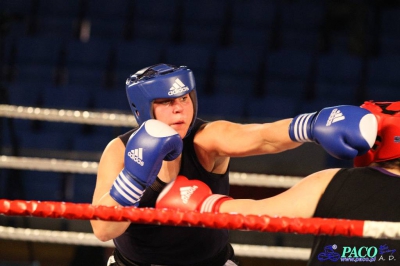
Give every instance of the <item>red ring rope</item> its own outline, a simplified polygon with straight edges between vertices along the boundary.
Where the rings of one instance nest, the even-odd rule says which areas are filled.
[[[160,210],[151,208],[119,207],[95,206],[88,204],[80,204],[64,202],[46,202],[0,199],[0,214],[15,216],[29,216],[49,218],[59,218],[89,220],[97,219],[111,221],[130,221],[136,223],[145,223],[184,226],[194,226],[216,228],[223,228],[235,230],[253,230],[267,232],[277,232],[321,235],[319,234],[332,235],[357,236],[362,237],[363,233],[364,221],[333,219],[311,218],[295,218],[248,215],[221,213],[204,213],[164,209]]]

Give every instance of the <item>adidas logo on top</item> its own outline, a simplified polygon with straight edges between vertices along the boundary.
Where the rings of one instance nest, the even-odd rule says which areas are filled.
[[[168,93],[169,96],[172,96],[179,93],[184,92],[189,90],[189,89],[178,77],[174,82]]]
[[[180,192],[181,198],[184,204],[188,204],[187,203],[193,193],[197,190],[198,186],[188,186],[186,187],[182,187],[180,188]]]
[[[326,126],[329,126],[334,123],[342,120],[345,120],[345,117],[341,111],[337,109],[333,109],[331,113],[326,124]]]
[[[129,151],[127,155],[134,161],[140,165],[142,166],[144,165],[143,158],[143,150],[142,148],[136,148],[138,149],[134,149],[130,151]]]

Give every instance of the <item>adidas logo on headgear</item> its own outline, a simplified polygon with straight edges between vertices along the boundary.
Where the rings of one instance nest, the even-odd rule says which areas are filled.
[[[144,165],[143,158],[143,149],[141,148],[137,148],[139,149],[135,149],[128,152],[127,154],[131,159],[137,163],[142,166]]]
[[[345,120],[345,116],[343,114],[340,110],[335,108],[331,113],[326,124],[326,126],[329,126],[334,123],[343,120]]]
[[[178,77],[174,82],[168,93],[169,96],[172,96],[179,93],[186,91],[190,90],[189,89]]]

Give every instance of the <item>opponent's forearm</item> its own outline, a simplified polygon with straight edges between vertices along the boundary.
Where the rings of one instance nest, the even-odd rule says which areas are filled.
[[[260,214],[258,210],[253,210],[252,206],[256,203],[256,201],[251,199],[234,199],[236,200],[231,200],[223,202],[220,206],[219,211],[221,213],[239,213],[245,215],[252,214],[256,215]]]

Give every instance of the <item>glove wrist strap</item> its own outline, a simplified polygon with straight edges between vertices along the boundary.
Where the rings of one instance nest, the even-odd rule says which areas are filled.
[[[312,129],[312,123],[317,113],[315,112],[313,113],[308,113],[299,115],[294,118],[293,119],[290,125],[289,130],[289,135],[292,140],[298,142],[311,142],[313,141],[313,137],[311,127]]]
[[[223,202],[227,200],[231,200],[232,198],[228,196],[224,195],[217,194],[213,194],[205,199],[205,200],[202,204],[200,210],[201,213],[206,212],[212,212],[219,211],[220,206],[222,203]]]
[[[118,176],[114,182],[112,188],[111,186],[110,195],[111,197],[122,206],[139,206],[139,201],[143,194],[146,187],[144,183],[140,182],[139,179],[134,176],[124,169],[123,169]]]

